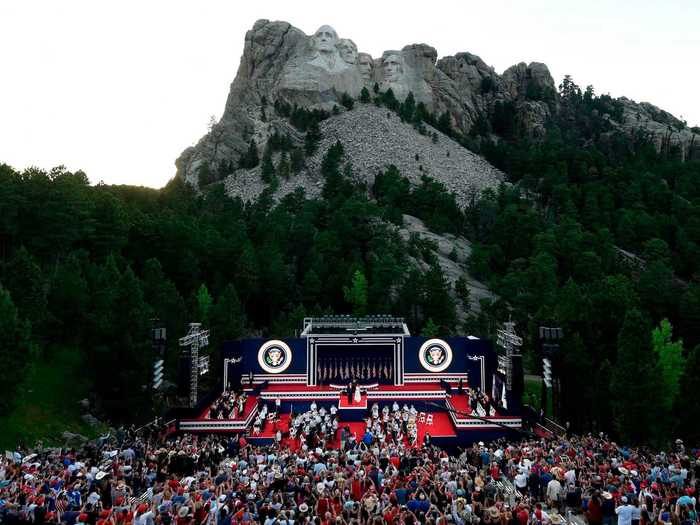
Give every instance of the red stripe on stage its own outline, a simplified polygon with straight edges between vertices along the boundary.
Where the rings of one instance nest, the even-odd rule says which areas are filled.
[[[388,391],[394,392],[413,391],[440,392],[444,390],[438,381],[434,383],[410,383],[399,386],[383,384],[368,391],[374,392],[379,391],[383,392]],[[264,389],[263,392],[305,392],[309,393],[316,392],[341,392],[340,390],[332,388],[328,385],[316,386],[308,386],[300,384],[279,384],[271,384]]]

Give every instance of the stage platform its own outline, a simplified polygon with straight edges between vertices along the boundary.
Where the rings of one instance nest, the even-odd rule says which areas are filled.
[[[417,423],[418,436],[415,448],[421,448],[426,432],[429,432],[433,439],[454,439],[458,436],[447,413],[431,413],[432,418],[428,419],[426,414],[426,421]],[[268,422],[259,434],[248,436],[248,440],[252,443],[266,444],[274,442],[275,435],[278,429],[283,433],[282,444],[296,450],[301,446],[300,440],[289,437],[289,415],[283,414],[276,423]],[[357,442],[361,441],[366,431],[366,422],[347,422],[342,425],[349,427]],[[340,448],[340,430],[335,433],[334,439],[330,443],[330,447],[336,449]],[[408,441],[404,438],[404,444],[408,446]]]
[[[346,390],[338,385],[309,386],[294,384],[270,384],[262,388],[258,386],[245,388],[248,397],[243,414],[239,414],[235,419],[210,419],[208,406],[198,417],[191,419],[182,419],[179,424],[179,430],[191,432],[228,432],[239,433],[252,431],[252,424],[262,403],[267,404],[269,411],[274,411],[275,401],[280,399],[280,418],[277,424],[283,427],[287,422],[290,412],[299,413],[309,410],[312,403],[329,409],[332,405],[337,407],[341,425],[349,424],[360,440],[364,434],[365,425],[364,420],[370,416],[372,406],[376,403],[380,410],[387,405],[392,411],[394,405],[413,407],[420,413],[431,416],[431,424],[418,422],[419,442],[427,431],[435,438],[457,438],[465,432],[483,431],[490,432],[511,428],[521,428],[522,421],[520,417],[499,414],[492,409],[473,414],[467,393],[457,394],[457,384],[443,383],[408,384],[400,386],[371,384],[363,392],[359,403],[348,399]],[[275,430],[271,423],[266,423],[261,434],[250,439],[268,441],[273,439]]]
[[[302,414],[314,408],[336,414],[340,428],[349,426],[360,441],[374,408],[407,411],[415,421],[420,442],[427,431],[434,439],[434,443],[446,446],[462,446],[474,441],[494,439],[505,436],[522,426],[520,393],[514,391],[500,363],[510,359],[490,341],[471,336],[424,337],[411,335],[404,319],[387,315],[355,317],[344,315],[305,318],[298,337],[278,339],[252,338],[224,342],[220,352],[222,376],[220,384],[193,409],[177,409],[172,412],[178,431],[210,433],[245,433],[255,442],[272,442],[275,430],[267,420],[258,435],[252,436],[253,426],[260,427],[259,414],[264,409],[283,429],[291,414]],[[242,388],[248,397],[244,409],[233,419],[219,419],[221,414],[230,414],[230,404]],[[358,401],[347,397],[347,387],[351,380],[358,384],[361,394]],[[481,401],[473,406],[467,392],[472,392]],[[508,334],[514,345],[519,340],[512,330]],[[330,442],[337,442],[337,435]]]

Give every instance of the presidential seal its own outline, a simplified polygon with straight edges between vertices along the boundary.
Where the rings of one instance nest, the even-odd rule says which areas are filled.
[[[266,372],[274,374],[280,373],[287,369],[291,363],[292,357],[292,352],[288,345],[282,341],[278,340],[271,340],[264,343],[260,348],[258,352],[258,361],[261,368]]]
[[[441,372],[448,368],[451,363],[453,355],[451,347],[443,340],[439,339],[429,339],[421,345],[419,352],[419,361],[424,368],[430,372]]]

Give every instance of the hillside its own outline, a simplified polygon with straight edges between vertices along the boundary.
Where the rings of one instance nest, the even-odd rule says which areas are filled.
[[[458,205],[463,206],[484,188],[497,188],[504,180],[504,174],[492,166],[482,158],[466,149],[451,138],[429,126],[425,134],[418,133],[411,124],[402,121],[394,112],[369,104],[357,104],[353,109],[323,121],[319,124],[321,137],[317,150],[314,155],[306,159],[306,167],[297,175],[292,174],[288,179],[280,179],[275,195],[277,199],[292,192],[301,186],[309,197],[319,197],[324,182],[320,174],[322,161],[330,146],[340,140],[345,150],[345,161],[351,164],[354,181],[372,186],[376,174],[393,164],[414,184],[419,184],[422,176],[428,176],[443,184],[447,191],[455,194]],[[253,170],[238,170],[224,180],[227,191],[231,196],[239,196],[247,201],[257,197],[267,185],[260,178],[260,167]]]

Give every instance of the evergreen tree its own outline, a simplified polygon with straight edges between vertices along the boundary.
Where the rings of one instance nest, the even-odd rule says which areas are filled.
[[[664,432],[663,409],[663,402],[659,394],[659,369],[656,356],[652,348],[651,333],[650,326],[638,309],[628,310],[618,337],[617,349],[617,358],[612,375],[612,404],[615,427],[625,443],[643,443],[655,440]]]
[[[386,107],[396,112],[399,108],[399,103],[395,96],[393,91],[390,87],[388,90],[380,95],[381,103]]]
[[[241,338],[245,333],[246,318],[239,297],[233,284],[229,283],[224,289],[217,302],[211,309],[211,329],[214,336],[214,340],[220,343],[226,340],[233,340]]]
[[[88,285],[83,273],[81,262],[77,254],[71,253],[68,257],[59,263],[52,278],[48,298],[48,306],[56,323],[54,335],[66,340],[78,339],[82,334],[87,306],[89,302]]]
[[[428,318],[428,319],[423,328],[421,332],[422,337],[430,338],[434,338],[440,335],[439,327],[435,324],[432,318]]]
[[[297,175],[305,166],[305,162],[304,151],[299,148],[292,148],[290,157],[291,167],[291,171]]]
[[[366,87],[363,87],[361,91],[359,100],[363,103],[368,103],[371,101],[370,96],[370,94]]]
[[[16,388],[23,376],[27,365],[32,359],[32,346],[30,340],[30,327],[28,323],[20,319],[16,308],[8,291],[0,285],[0,331],[3,335],[0,339],[0,361],[2,365],[0,369],[0,413],[7,413],[12,404],[16,394]]]
[[[689,352],[686,364],[679,381],[679,388],[678,395],[676,399],[676,407],[675,412],[677,419],[680,433],[687,443],[700,443],[700,425],[697,424],[700,419],[700,403],[697,403],[697,396],[700,391],[700,351],[700,344]]]
[[[272,148],[269,144],[265,149],[262,160],[261,169],[261,177],[262,181],[269,185],[272,185],[276,176],[274,166],[272,160]]]
[[[203,282],[198,289],[195,298],[195,313],[197,321],[205,325],[208,324],[210,310],[213,303],[213,299],[206,285]]]
[[[425,275],[425,291],[424,314],[426,318],[433,318],[443,332],[453,332],[456,322],[455,304],[449,292],[449,285],[442,272],[441,268],[437,263],[433,263]]]
[[[455,283],[455,291],[459,301],[460,301],[464,310],[468,312],[471,308],[470,290],[467,284],[467,282],[464,276],[460,276]]]
[[[21,318],[29,320],[35,332],[43,333],[47,319],[47,289],[42,272],[35,260],[22,245],[13,255],[4,268],[4,276],[3,280],[7,289],[11,296]]]
[[[302,297],[305,304],[311,306],[318,304],[321,300],[322,283],[318,275],[312,267],[305,274],[302,283]]]
[[[368,285],[364,274],[360,270],[356,270],[353,275],[350,287],[343,287],[343,292],[345,299],[352,307],[353,314],[357,316],[363,316],[367,314],[368,292]]]
[[[285,180],[288,180],[290,176],[291,170],[288,158],[286,152],[282,152],[278,166],[278,172],[281,178]]]
[[[354,101],[352,97],[346,92],[344,92],[341,97],[341,103],[348,111],[353,109],[354,105]]]
[[[248,148],[246,152],[239,161],[239,168],[250,169],[255,168],[259,163],[259,158],[257,148],[255,141],[251,138]]]
[[[683,345],[682,341],[672,342],[672,327],[668,319],[663,319],[658,326],[652,330],[652,341],[653,349],[658,359],[662,375],[662,387],[659,394],[664,401],[665,409],[670,412],[674,406],[679,390],[679,382],[685,366],[685,360],[683,356]]]
[[[93,206],[91,213],[94,225],[89,234],[92,256],[97,259],[102,259],[112,253],[119,253],[128,241],[129,221],[126,209],[122,202],[110,192],[105,190],[97,191],[93,197]]]
[[[106,409],[118,420],[123,420],[133,416],[142,417],[149,412],[150,404],[146,402],[147,389],[143,388],[150,382],[150,365],[153,358],[151,348],[150,334],[152,311],[144,300],[142,284],[131,268],[127,267],[122,274],[118,284],[116,297],[113,306],[116,311],[112,333],[113,339],[108,343],[110,350],[105,361],[103,370],[109,371],[110,381],[100,377],[96,383],[106,382],[103,387]],[[133,414],[123,413],[125,409]]]
[[[452,123],[452,119],[449,113],[446,111],[441,114],[437,123],[437,128],[446,135],[451,137],[453,134]],[[435,138],[433,142],[438,142]]]
[[[407,96],[405,100],[400,107],[400,116],[407,122],[413,122],[415,114],[416,108],[415,98],[412,91],[410,91]]]
[[[312,156],[315,152],[317,148],[319,142],[321,138],[320,128],[317,122],[314,122],[309,128],[306,133],[305,138],[305,152],[307,156]]]

